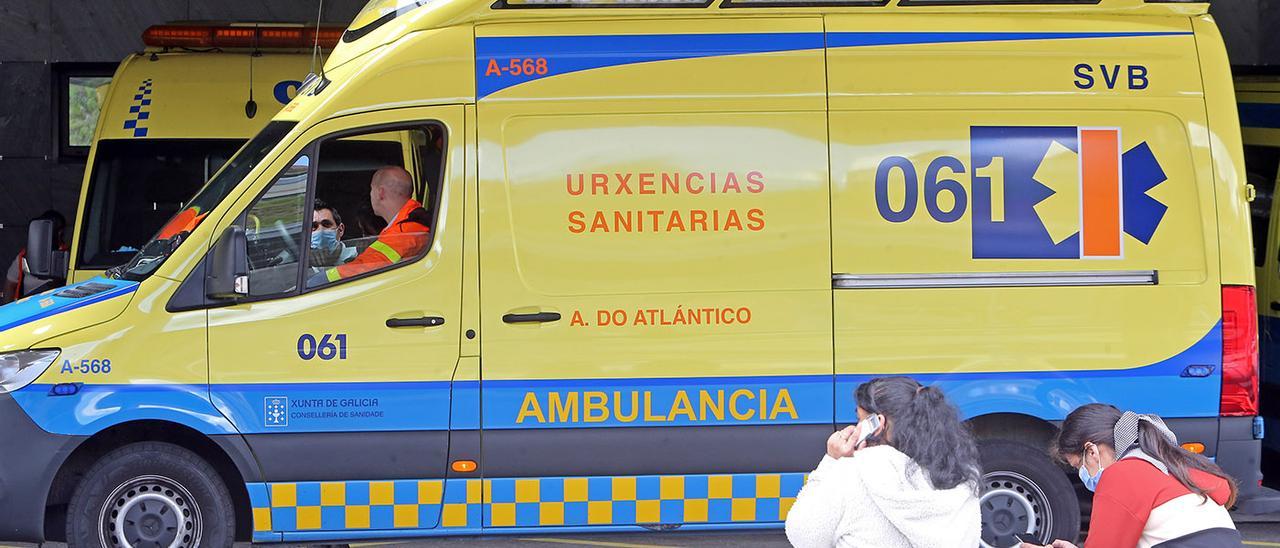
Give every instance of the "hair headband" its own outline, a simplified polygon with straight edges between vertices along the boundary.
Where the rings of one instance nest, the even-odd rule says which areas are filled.
[[[1113,430],[1117,458],[1121,457],[1139,443],[1139,422],[1146,422],[1154,427],[1172,444],[1177,446],[1178,442],[1176,436],[1167,426],[1159,416],[1151,414],[1137,414],[1131,411],[1125,411],[1117,422]]]

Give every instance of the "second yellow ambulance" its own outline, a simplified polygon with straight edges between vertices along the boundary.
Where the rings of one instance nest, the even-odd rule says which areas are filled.
[[[68,234],[71,245],[68,282],[82,282],[127,261],[248,139],[258,132],[294,96],[305,77],[322,61],[312,49],[318,44],[326,53],[336,44],[343,29],[321,27],[317,36],[315,27],[264,23],[175,23],[150,27],[142,36],[146,49],[124,59],[113,76],[111,89],[103,103],[87,166],[73,233]]]

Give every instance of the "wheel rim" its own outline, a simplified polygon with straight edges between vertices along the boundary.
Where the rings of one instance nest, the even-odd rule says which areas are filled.
[[[160,476],[139,476],[117,487],[105,500],[100,516],[100,540],[103,547],[136,548],[186,548],[199,546],[202,521],[199,508],[188,491],[176,481]]]
[[[1041,543],[1053,540],[1045,538],[1053,528],[1051,506],[1042,489],[1027,477],[1011,471],[994,471],[983,476],[983,493],[980,499],[982,519],[982,548],[1006,548],[1019,545],[1020,541],[1015,537],[1014,533],[1031,534]]]

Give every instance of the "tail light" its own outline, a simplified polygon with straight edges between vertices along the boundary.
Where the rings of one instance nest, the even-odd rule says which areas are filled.
[[[1251,286],[1223,286],[1222,291],[1222,328],[1223,346],[1222,383],[1220,407],[1220,416],[1253,416],[1259,413],[1259,369],[1258,322],[1255,288]]]

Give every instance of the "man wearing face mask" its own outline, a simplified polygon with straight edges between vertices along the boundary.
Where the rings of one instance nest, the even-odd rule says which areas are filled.
[[[345,231],[345,227],[338,211],[322,201],[317,199],[313,206],[311,239],[310,244],[310,266],[321,268],[332,267],[350,262],[356,255],[357,250],[346,246],[342,241]]]

